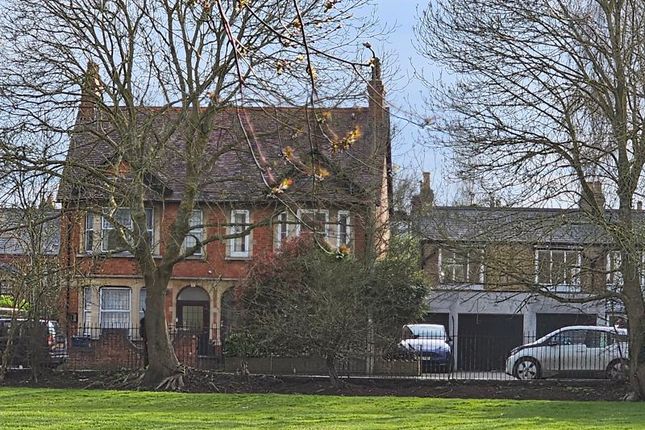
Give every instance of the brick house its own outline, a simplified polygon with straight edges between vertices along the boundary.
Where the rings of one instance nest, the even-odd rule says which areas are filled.
[[[230,319],[231,288],[243,279],[255,259],[279,249],[282,242],[310,231],[323,238],[332,251],[344,245],[358,256],[383,251],[387,243],[391,193],[389,112],[384,106],[384,94],[378,62],[367,85],[368,101],[365,107],[306,108],[302,107],[231,107],[217,112],[209,141],[214,153],[226,147],[214,161],[209,174],[200,186],[197,201],[190,222],[193,227],[182,246],[189,247],[209,236],[240,233],[249,225],[257,224],[248,235],[210,242],[174,266],[165,301],[167,323],[172,326],[197,328],[208,333],[211,344],[219,345]],[[128,181],[129,167],[127,157],[114,161],[114,146],[119,142],[110,134],[95,133],[102,126],[100,110],[89,101],[89,97],[82,96],[76,128],[71,139],[64,176],[57,196],[63,211],[61,258],[77,274],[67,290],[66,313],[73,332],[89,334],[90,327],[112,327],[131,328],[131,337],[139,336],[136,328],[145,312],[145,286],[139,269],[131,254],[120,252],[114,226],[99,210],[111,196],[97,191],[100,177],[86,175],[78,165],[84,163],[122,181]],[[156,191],[146,203],[148,237],[156,259],[163,255],[170,227],[185,191],[183,179],[185,166],[170,153],[164,164],[155,167],[147,180]],[[170,108],[142,107],[135,114],[144,122],[153,115],[159,125],[180,111]],[[126,228],[133,226],[128,208],[115,208],[111,214]],[[286,171],[290,180],[286,189],[280,189]]]
[[[432,284],[428,299],[429,313],[426,321],[442,324],[457,337],[455,356],[460,369],[489,370],[490,363],[501,363],[509,349],[567,325],[609,325],[624,314],[622,304],[606,299],[581,303],[566,303],[556,300],[555,296],[583,299],[620,287],[620,279],[616,272],[621,254],[613,250],[607,236],[585,218],[584,201],[576,208],[568,209],[465,206],[434,206],[429,174],[425,174],[420,193],[412,199],[418,231],[422,241],[422,265]],[[600,183],[594,183],[595,197],[604,202]],[[639,207],[634,213],[642,218],[643,212]],[[606,210],[607,217],[612,217],[612,210]]]

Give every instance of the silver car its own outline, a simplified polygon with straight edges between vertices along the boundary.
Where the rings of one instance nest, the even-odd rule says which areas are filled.
[[[528,380],[558,375],[576,377],[595,377],[602,376],[614,379],[621,379],[625,377],[628,363],[628,342],[626,329],[603,326],[568,326],[557,330],[533,342],[514,348],[506,361],[506,373],[520,379]]]

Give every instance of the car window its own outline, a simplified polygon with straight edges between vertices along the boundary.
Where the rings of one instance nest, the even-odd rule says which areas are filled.
[[[604,348],[608,346],[608,333],[600,331],[588,330],[586,336],[585,344],[589,348]]]
[[[586,330],[565,330],[555,335],[552,339],[552,343],[558,345],[574,345],[585,344],[586,336]]]
[[[628,342],[628,336],[623,334],[612,333],[608,333],[609,344],[613,344],[621,342],[626,343]]]

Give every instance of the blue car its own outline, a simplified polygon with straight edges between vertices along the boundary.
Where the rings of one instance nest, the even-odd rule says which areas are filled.
[[[433,371],[443,371],[450,372],[453,368],[453,358],[451,340],[447,334],[444,326],[437,324],[408,324],[403,327],[402,339],[400,343],[400,347],[408,351],[412,351],[420,358],[422,366],[422,371],[426,372]]]

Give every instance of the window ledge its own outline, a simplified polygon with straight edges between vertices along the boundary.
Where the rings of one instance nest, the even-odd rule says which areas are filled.
[[[135,258],[135,256],[128,252],[113,253],[107,252],[85,252],[83,253],[77,253],[76,256],[79,257],[91,257],[112,258]],[[162,255],[156,253],[151,255],[154,259],[158,259],[162,258]]]
[[[184,258],[184,261],[205,261],[207,260],[206,255],[192,255]]]
[[[230,256],[230,255],[225,257],[225,260],[230,261],[248,261],[252,260],[252,256]]]
[[[577,293],[582,292],[580,285],[561,284],[559,285],[541,285],[541,288],[549,292],[560,293]]]

